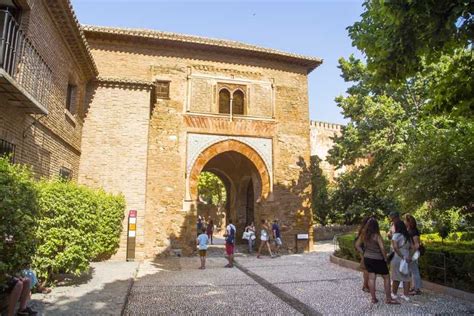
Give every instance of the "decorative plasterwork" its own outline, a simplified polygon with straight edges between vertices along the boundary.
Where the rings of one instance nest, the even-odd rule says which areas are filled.
[[[273,173],[272,148],[272,140],[268,138],[263,138],[239,136],[212,135],[204,134],[199,134],[189,133],[187,139],[187,167],[186,165],[187,174],[190,174],[192,168],[200,153],[205,149],[216,143],[227,140],[234,140],[239,141],[249,146],[259,154],[264,161],[270,176],[270,178]]]

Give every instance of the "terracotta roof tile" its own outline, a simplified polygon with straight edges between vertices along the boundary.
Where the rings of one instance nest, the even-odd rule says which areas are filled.
[[[255,53],[266,56],[284,60],[290,63],[294,63],[308,67],[310,71],[314,69],[322,63],[322,59],[315,57],[306,56],[258,46],[239,42],[237,41],[218,39],[175,33],[144,29],[106,27],[87,25],[82,25],[82,28],[87,38],[87,33],[105,34],[121,36],[129,36],[154,39],[159,40],[201,45],[211,47],[219,47],[233,49],[243,52]]]

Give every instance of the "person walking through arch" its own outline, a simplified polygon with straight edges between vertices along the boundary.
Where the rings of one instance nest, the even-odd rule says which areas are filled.
[[[213,237],[214,225],[213,221],[210,216],[209,216],[206,229],[206,233],[207,235],[211,245],[213,244]]]
[[[225,244],[226,252],[228,263],[225,267],[229,268],[233,268],[233,260],[235,244],[235,240],[236,228],[233,224],[233,223],[232,219],[229,219],[229,223],[227,227],[226,226],[226,231],[224,235],[225,239]]]
[[[260,238],[261,242],[257,253],[257,258],[260,258],[260,255],[263,247],[266,245],[267,248],[269,253],[272,258],[274,257],[272,253],[269,240],[270,238],[269,232],[270,230],[267,220],[263,219],[262,218],[261,223]]]

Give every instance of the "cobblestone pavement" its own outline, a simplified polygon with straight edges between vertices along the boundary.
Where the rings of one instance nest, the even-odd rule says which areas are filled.
[[[383,303],[383,291],[381,278],[378,283],[378,296],[381,302],[373,306],[369,301],[369,295],[361,291],[361,278],[358,272],[329,263],[329,254],[332,250],[332,244],[317,245],[318,251],[308,254],[283,256],[273,259],[266,257],[259,259],[241,254],[237,258],[240,268],[229,269],[223,267],[227,261],[222,257],[217,257],[219,246],[214,249],[208,261],[206,270],[198,270],[199,258],[171,258],[142,264],[131,291],[125,311],[125,315],[186,314],[224,314],[228,315],[257,314],[275,315],[312,314],[393,315],[397,314],[410,315],[426,315],[443,314],[458,315],[474,313],[474,303],[428,292],[398,306],[387,305]]]
[[[41,294],[33,294],[31,304],[34,309],[40,312],[40,315],[120,315],[125,303],[128,290],[132,283],[133,278],[137,271],[138,263],[130,262],[116,262],[111,261],[90,264],[92,268],[90,274],[79,280],[75,280],[74,284],[70,284],[53,288],[51,293],[45,295]]]

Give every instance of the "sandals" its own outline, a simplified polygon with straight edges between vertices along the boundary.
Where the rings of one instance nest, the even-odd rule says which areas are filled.
[[[418,289],[418,290],[411,289],[409,293],[410,296],[421,295],[422,293],[421,294],[421,290]]]
[[[363,287],[362,290],[364,292],[365,292],[369,293],[370,291],[371,290],[367,287]]]
[[[377,304],[379,301],[379,300],[375,298],[376,299],[371,299],[371,303],[373,304]]]
[[[392,299],[388,300],[385,300],[386,305],[387,304],[394,305],[400,305],[401,303],[399,301]]]

